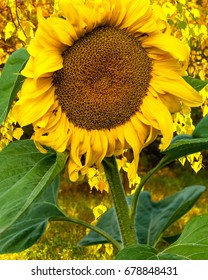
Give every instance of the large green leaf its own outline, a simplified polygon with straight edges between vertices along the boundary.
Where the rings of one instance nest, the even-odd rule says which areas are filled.
[[[154,246],[157,242],[166,228],[186,213],[194,204],[200,196],[206,189],[204,186],[192,186],[183,189],[183,190],[164,199],[158,202],[154,202],[151,200],[150,193],[146,191],[141,192],[137,203],[136,218],[136,225],[137,235],[139,243]],[[114,208],[110,208],[101,218],[98,222],[96,226],[107,232],[109,234],[117,241],[121,242],[121,238],[120,234],[117,220]],[[79,245],[85,246],[90,245],[102,243],[106,243],[107,240],[96,233],[92,231],[80,241]],[[133,197],[127,197],[130,204]]]
[[[50,149],[46,154],[39,153],[32,140],[23,140],[21,141],[13,142],[0,152],[0,233],[4,233],[8,229],[23,215],[34,201],[61,171],[64,167],[67,159],[67,153],[57,153]]]
[[[35,243],[43,234],[47,226],[49,220],[57,219],[57,217],[65,217],[61,210],[60,211],[56,204],[59,186],[59,176],[57,176],[55,180],[41,192],[38,195],[19,217],[15,220],[13,224],[9,226],[6,230],[0,233],[0,253],[12,253],[21,251],[29,247]]]
[[[143,192],[143,196],[140,197],[138,203],[137,208],[136,221],[138,221],[136,224],[137,229],[138,239],[141,244],[147,244],[153,246],[158,242],[162,234],[170,225],[181,217],[191,209],[200,196],[206,189],[204,186],[191,186],[184,189],[170,196],[169,196],[158,202],[152,202],[149,192]]]
[[[69,153],[57,153],[50,148],[46,154],[41,154],[36,148],[33,141],[27,140],[17,141],[12,143],[0,152],[0,253],[9,253],[21,251],[27,248],[36,242],[42,235],[46,228],[48,221],[66,221],[87,227],[104,236],[112,242],[115,246],[120,247],[111,237],[101,230],[86,222],[73,217],[67,216],[57,205],[57,198],[59,183],[57,176],[64,167]]]
[[[187,259],[187,258],[174,254],[159,253],[156,249],[148,245],[136,244],[137,245],[133,245],[126,247],[118,253],[115,259],[118,260],[180,260]],[[125,273],[128,275],[132,274],[131,273],[131,269],[133,269],[133,267],[130,267],[125,270]]]
[[[169,147],[164,151],[165,156],[161,159],[157,166],[152,170],[152,174],[159,170],[160,169],[166,166],[170,163],[179,158],[187,155],[208,150],[208,138],[198,138],[181,136],[182,139],[179,139],[176,135],[176,139],[173,139],[173,141]]]
[[[207,143],[208,141],[208,115],[206,116],[200,120],[200,121],[195,128],[193,132],[193,137],[196,138],[207,138]]]
[[[204,215],[203,215],[192,218],[187,224],[184,229],[184,230],[178,240],[162,252],[160,253],[163,254],[174,254],[188,259],[197,260],[208,260],[208,214]]]
[[[5,119],[10,109],[14,99],[21,88],[23,82],[25,78],[20,73],[19,75],[20,72],[24,67],[29,57],[29,55],[25,48],[21,48],[13,53],[9,58],[6,64],[3,69],[0,79],[0,126]]]
[[[96,225],[96,227],[97,227],[103,230],[108,233],[111,237],[119,242],[121,242],[121,237],[119,229],[118,222],[115,211],[115,209],[116,208],[112,207],[104,214],[103,215]],[[94,231],[91,230],[88,235],[87,235],[80,241],[78,245],[82,246],[86,246],[100,244],[108,243],[107,239],[106,239],[102,236]]]
[[[117,254],[115,259],[118,260],[157,260],[157,250],[147,245],[138,244],[134,244],[136,245],[133,245],[126,247],[123,249]]]
[[[186,82],[192,86],[195,90],[199,92],[201,90],[208,84],[208,81],[205,81],[198,79],[193,78],[189,76],[185,76],[183,77]]]

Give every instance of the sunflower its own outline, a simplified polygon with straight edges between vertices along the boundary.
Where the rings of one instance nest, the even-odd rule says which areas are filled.
[[[158,7],[150,4],[148,0],[60,0],[59,5],[60,11],[45,19],[38,10],[38,20],[39,24],[34,38],[28,46],[30,58],[22,72],[26,79],[18,95],[19,99],[13,109],[13,114],[21,126],[32,124],[34,129],[32,138],[41,150],[42,145],[49,146],[59,152],[69,151],[68,171],[70,180],[75,181],[82,175],[87,174],[89,167],[94,166],[102,169],[102,160],[106,157],[122,154],[124,149],[132,148],[133,154],[133,159],[128,170],[129,179],[134,178],[136,174],[141,150],[156,138],[158,134],[162,135],[162,150],[169,145],[173,135],[173,122],[171,114],[179,110],[182,103],[191,106],[199,106],[201,102],[201,97],[193,88],[186,83],[182,77],[185,73],[189,54],[187,48],[177,39],[170,35],[169,28],[164,17]]]

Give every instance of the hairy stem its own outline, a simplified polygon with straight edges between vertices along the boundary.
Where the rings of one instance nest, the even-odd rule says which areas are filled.
[[[138,243],[137,240],[136,229],[135,231],[134,223],[130,218],[129,212],[130,213],[128,204],[126,198],[120,175],[118,169],[116,160],[115,156],[111,156],[113,157],[106,157],[102,162],[109,185],[117,217],[123,244],[124,247]]]
[[[120,244],[107,233],[101,229],[91,224],[87,223],[87,222],[73,217],[67,216],[63,217],[54,218],[53,221],[67,221],[81,225],[92,230],[96,232],[105,238],[111,243],[120,251],[122,248]]]

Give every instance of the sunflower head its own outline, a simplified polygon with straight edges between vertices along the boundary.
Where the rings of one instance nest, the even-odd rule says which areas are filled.
[[[22,73],[26,78],[19,95],[19,99],[12,111],[21,126],[33,123],[34,133],[32,137],[37,144],[49,146],[60,152],[68,150],[70,155],[68,166],[69,176],[72,181],[76,181],[80,174],[85,175],[91,166],[102,168],[102,161],[104,157],[122,154],[124,149],[132,148],[134,157],[128,169],[129,180],[135,178],[141,150],[156,138],[158,134],[162,134],[162,149],[166,148],[172,139],[173,129],[172,113],[180,110],[181,103],[191,106],[199,106],[201,102],[201,96],[183,80],[182,76],[188,63],[188,52],[186,47],[177,39],[170,35],[167,23],[157,7],[150,5],[149,0],[66,0],[60,0],[59,4],[60,12],[46,19],[42,16],[40,10],[38,14],[39,25],[35,37],[28,47],[30,58]]]
[[[151,68],[152,62],[143,48],[137,39],[128,35],[124,30],[109,26],[102,26],[88,33],[75,42],[73,46],[64,51],[62,55],[63,59],[63,68],[54,72],[53,80],[59,102],[68,119],[76,126],[90,131],[91,130],[111,129],[128,121],[142,103],[142,99],[146,94],[151,77]]]

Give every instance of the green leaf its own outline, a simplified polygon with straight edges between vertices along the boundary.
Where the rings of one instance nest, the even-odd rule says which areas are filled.
[[[181,157],[191,154],[208,150],[208,139],[206,138],[194,138],[186,139],[184,138],[176,141],[175,142],[173,138],[173,141],[168,148],[164,151],[165,155],[160,161],[156,167],[152,170],[152,174],[164,167],[175,160]]]
[[[186,225],[183,232],[182,233],[178,240],[162,252],[160,253],[163,254],[175,254],[178,256],[193,260],[207,260],[208,258],[208,214],[204,215],[203,215],[192,218]]]
[[[68,152],[64,153],[57,153],[50,148],[46,154],[40,153],[36,148],[32,140],[22,140],[11,143],[4,149],[0,153],[0,253],[8,253],[17,252],[26,249],[38,240],[44,232],[47,224],[49,220],[54,221],[66,221],[84,226],[100,234],[109,240],[120,250],[120,245],[108,235],[98,228],[84,221],[66,215],[60,210],[56,204],[59,184],[57,179],[50,185],[49,185],[54,179],[63,169],[66,163],[68,156]]]
[[[147,245],[144,245],[137,244],[133,245],[126,247],[120,251],[117,255],[115,259],[118,260],[157,260],[157,258],[156,256],[158,252],[153,248]]]
[[[187,155],[208,150],[208,136],[207,138],[208,117],[206,116],[199,122],[194,131],[192,135],[183,134],[175,136],[172,140],[171,144],[169,146],[166,150],[161,153],[165,154],[165,155],[160,161],[155,168],[151,169],[143,179],[143,184],[155,173],[162,168],[166,166],[175,160]]]
[[[45,154],[39,153],[32,140],[23,140],[19,141],[13,142],[0,152],[0,233],[4,232],[12,226],[27,210],[34,201],[64,168],[68,155],[64,153],[57,153],[51,149]]]
[[[174,25],[174,21],[169,18],[168,19],[168,23],[171,27],[172,26]],[[169,17],[169,16],[168,15],[168,17]]]
[[[137,245],[133,245],[126,247],[118,253],[115,259],[118,260],[178,260],[187,259],[174,254],[163,254],[158,252],[157,250],[150,246],[146,245],[136,244]],[[129,276],[131,274],[130,267],[128,271],[127,269],[126,272]]]
[[[162,239],[168,243],[171,244],[175,242],[180,236],[180,234],[175,234],[177,235],[167,236],[163,236]]]
[[[187,26],[187,22],[183,21],[179,21],[177,25],[178,28],[181,29],[185,29]]]
[[[23,82],[25,78],[20,73],[19,75],[20,72],[24,67],[29,57],[29,55],[25,48],[21,48],[13,53],[9,58],[4,68],[3,69],[0,79],[0,125],[3,123],[10,109],[14,99],[21,88]]]
[[[137,203],[136,218],[135,226],[139,243],[143,244],[147,244],[153,246],[157,243],[162,234],[167,228],[169,226],[178,219],[191,209],[191,208],[206,188],[202,186],[192,186],[183,189],[183,190],[164,199],[158,202],[154,202],[151,200],[150,193],[146,191],[141,192]],[[98,222],[96,226],[100,228],[112,236],[116,240],[121,243],[121,239],[117,220],[115,212],[114,207],[113,207],[105,213]],[[104,243],[108,242],[105,238],[94,232],[90,230],[90,233],[83,238],[78,245],[85,246]],[[130,204],[132,200],[132,195],[131,197],[127,197],[129,204]]]
[[[201,90],[208,84],[208,81],[205,81],[198,79],[193,78],[189,76],[185,76],[183,77],[186,82],[192,86],[195,90],[199,92]]]
[[[200,120],[200,121],[195,128],[195,130],[193,132],[193,137],[198,138],[207,138],[207,143],[208,141],[208,115],[206,116]]]
[[[181,15],[183,12],[184,4],[180,3],[177,3],[177,4],[176,6],[178,11]]]
[[[119,229],[118,221],[116,215],[114,206],[107,211],[107,212],[103,214],[101,218],[95,226],[103,230],[109,234],[112,238],[121,243],[121,237]],[[88,235],[87,235],[77,244],[80,246],[87,246],[99,244],[103,244],[108,243],[107,239],[106,239],[102,236],[94,231],[91,230]]]
[[[59,217],[66,217],[57,206],[57,198],[59,186],[59,176],[57,176],[55,180],[41,192],[38,195],[19,217],[15,220],[13,224],[0,234],[0,253],[11,253],[18,252],[24,250],[32,245],[42,236],[46,229],[49,220]]]
[[[188,140],[193,139],[193,136],[188,134],[181,134],[177,135],[172,139],[171,144],[172,144],[179,140],[183,140],[188,139]]]
[[[139,243],[154,246],[156,245],[163,233],[169,226],[181,217],[190,210],[201,195],[206,189],[204,186],[190,186],[170,196],[169,196],[158,202],[152,202],[149,192],[145,191],[142,193],[143,195],[139,197],[137,208],[136,219],[136,224],[137,232]]]

